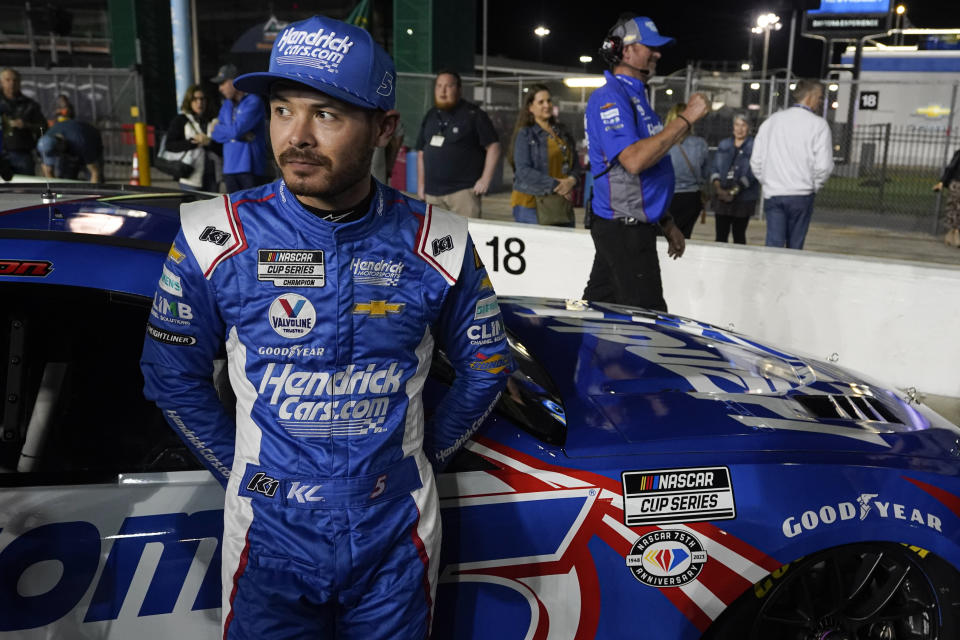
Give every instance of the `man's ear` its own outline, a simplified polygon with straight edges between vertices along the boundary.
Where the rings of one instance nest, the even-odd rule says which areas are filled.
[[[375,146],[380,147],[386,147],[389,142],[393,137],[399,123],[399,112],[396,110],[390,110],[378,115],[377,120],[378,120],[376,132]]]

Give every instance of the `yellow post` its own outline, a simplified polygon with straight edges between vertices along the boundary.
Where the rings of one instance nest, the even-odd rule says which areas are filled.
[[[134,126],[136,150],[138,161],[138,167],[140,175],[140,184],[144,186],[151,186],[151,178],[149,152],[147,136],[147,128],[145,123],[141,122],[136,122]]]

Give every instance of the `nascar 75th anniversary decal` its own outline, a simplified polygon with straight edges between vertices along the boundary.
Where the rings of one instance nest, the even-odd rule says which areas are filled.
[[[625,524],[631,527],[729,519],[736,518],[734,496],[728,468],[720,466],[636,471],[626,471],[622,473]]]

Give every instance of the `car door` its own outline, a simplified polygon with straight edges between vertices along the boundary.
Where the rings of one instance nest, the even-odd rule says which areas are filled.
[[[223,490],[183,446],[153,405],[144,399],[138,363],[150,299],[101,289],[41,284],[24,277],[25,282],[0,282],[0,387],[5,397],[0,413],[0,638],[200,638],[217,636],[220,611],[219,547],[222,530]]]

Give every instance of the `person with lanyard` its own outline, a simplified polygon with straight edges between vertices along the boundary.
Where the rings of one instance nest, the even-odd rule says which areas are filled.
[[[549,224],[560,226],[574,226],[573,214],[572,193],[578,181],[579,166],[574,151],[575,145],[570,134],[554,116],[552,99],[549,89],[543,84],[535,84],[528,89],[523,107],[518,115],[511,141],[510,162],[514,169],[514,184],[511,199],[514,219],[520,223]],[[570,201],[568,220],[544,220],[542,213],[539,217],[537,197],[553,193]]]
[[[496,296],[462,217],[415,200],[371,178],[373,147],[388,145],[397,125],[394,63],[365,29],[317,15],[284,27],[274,42],[268,71],[237,76],[237,90],[269,98],[271,149],[283,178],[265,185],[181,206],[181,226],[159,275],[141,359],[147,398],[156,402],[173,429],[226,489],[222,546],[222,634],[223,640],[313,638],[413,639],[429,637],[440,559],[441,528],[436,476],[485,421],[510,376],[513,362]],[[456,374],[448,387],[435,389],[440,402],[428,417],[421,397],[437,346]],[[213,379],[213,361],[225,352],[235,403],[233,412],[223,406]]]
[[[501,149],[497,134],[488,115],[480,107],[461,98],[462,81],[458,73],[452,70],[442,70],[437,75],[434,88],[435,106],[425,114],[415,145],[417,152],[417,196],[430,204],[442,207],[470,218],[479,218],[481,214],[481,197],[488,192],[500,157]]]
[[[827,181],[833,169],[833,146],[829,124],[820,114],[822,110],[825,86],[817,80],[803,79],[797,82],[793,95],[794,103],[791,107],[775,113],[762,123],[754,140],[750,168],[762,187],[764,215],[766,219],[766,246],[802,249],[812,216],[815,195]]]
[[[648,102],[645,84],[654,73],[660,56],[659,47],[672,43],[675,39],[660,35],[651,18],[624,16],[611,28],[599,52],[613,70],[605,72],[606,84],[595,90],[589,99],[585,115],[591,169],[594,173],[591,232],[596,251],[590,275],[583,296],[586,300],[616,303],[666,311],[656,246],[656,237],[661,231],[668,241],[668,255],[675,259],[683,255],[686,240],[668,212],[674,188],[674,174],[668,152],[710,110],[707,98],[699,92],[691,95],[684,110],[665,127]]]

